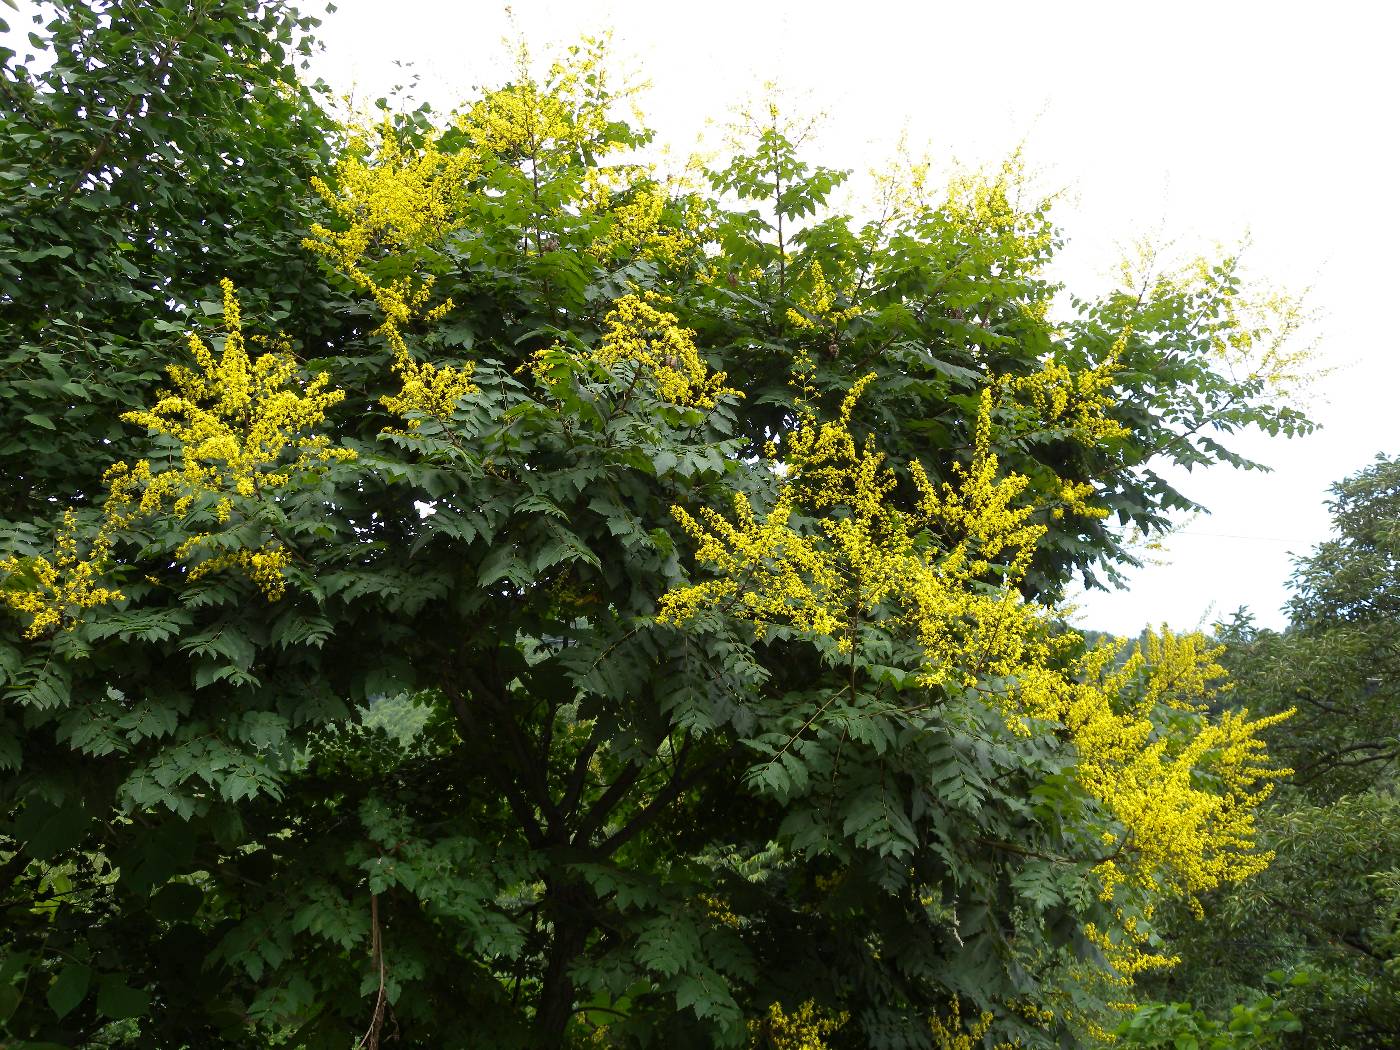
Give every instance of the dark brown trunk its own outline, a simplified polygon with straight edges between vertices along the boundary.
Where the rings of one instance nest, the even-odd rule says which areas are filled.
[[[557,1050],[564,1045],[564,1038],[574,1011],[575,990],[570,970],[586,945],[591,926],[587,908],[588,895],[585,885],[571,882],[551,885],[547,888],[547,914],[553,927],[541,992],[537,1005],[534,1029],[534,1046],[540,1050]]]

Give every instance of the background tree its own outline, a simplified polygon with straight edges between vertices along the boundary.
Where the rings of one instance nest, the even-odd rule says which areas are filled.
[[[94,490],[93,466],[133,452],[133,431],[119,422],[121,413],[141,406],[191,319],[217,314],[219,279],[230,276],[272,324],[292,330],[307,347],[324,341],[337,301],[292,234],[306,224],[304,183],[328,161],[336,130],[319,108],[319,90],[298,80],[294,63],[308,52],[310,20],[279,4],[202,1],[186,3],[45,3],[37,35],[16,29],[0,52],[0,118],[4,123],[0,167],[0,323],[6,336],[0,382],[0,506],[12,521],[47,512],[56,492],[80,501]]]
[[[0,951],[0,1014],[17,1045],[360,1046],[716,1046],[822,1038],[834,1046],[918,1047],[1013,1038],[1041,1046],[1098,1038],[1134,976],[1163,962],[1151,920],[1163,897],[1189,899],[1260,870],[1252,817],[1274,776],[1257,734],[1270,723],[1204,710],[1220,670],[1198,639],[1150,638],[1138,653],[1084,646],[1048,605],[1075,574],[1109,573],[1128,558],[1107,518],[1152,532],[1185,500],[1152,467],[1233,458],[1215,439],[1239,427],[1307,429],[1277,398],[1293,307],[1249,301],[1232,260],[1156,278],[1051,320],[1047,266],[1060,237],[1016,165],[933,192],[920,170],[887,180],[875,219],[833,215],[825,201],[845,174],[808,165],[775,109],[750,126],[738,155],[712,170],[669,179],[636,159],[650,135],[620,120],[599,44],[587,43],[446,115],[423,109],[335,132],[336,159],[306,181],[288,164],[275,191],[237,180],[326,122],[282,61],[307,25],[281,6],[142,7],[63,8],[49,30],[57,53],[107,46],[133,63],[150,100],[96,94],[97,160],[129,156],[97,180],[80,150],[74,192],[104,216],[137,151],[218,131],[230,95],[183,105],[172,48],[237,45],[222,87],[284,100],[294,111],[244,110],[264,151],[215,186],[255,212],[167,255],[199,259],[200,319],[174,295],[146,309],[188,335],[184,348],[139,346],[144,371],[105,394],[109,376],[24,387],[24,482],[5,523],[1,835],[8,935]],[[47,80],[9,70],[8,89],[37,114],[112,75],[106,61],[70,61]],[[58,270],[46,299],[19,283],[4,309],[31,329],[85,292],[80,271]],[[135,243],[160,261],[202,182]],[[182,115],[168,140],[141,123],[161,111]],[[31,250],[67,260],[64,225]],[[35,135],[18,117],[4,126],[23,158]],[[240,266],[211,269],[232,226]],[[281,295],[319,257],[302,304]],[[101,411],[68,412],[89,393]]]
[[[101,502],[102,474],[113,461],[146,451],[141,429],[121,422],[122,413],[146,405],[168,360],[182,352],[184,332],[221,313],[218,279],[233,275],[248,306],[310,347],[328,345],[355,328],[355,307],[337,296],[295,241],[310,220],[304,183],[330,160],[339,129],[319,107],[323,92],[298,77],[315,22],[280,3],[198,0],[190,3],[48,3],[31,24],[0,27],[0,381],[0,546],[5,554],[45,547],[52,516]],[[10,1017],[11,1035],[36,1035],[66,1046],[108,1030],[137,1038],[125,1018],[145,1012],[161,1019],[141,1038],[164,1045],[219,1046],[204,1008],[203,947],[170,922],[189,904],[191,891],[177,887],[150,903],[201,830],[153,821],[130,805],[115,819],[118,791],[134,766],[122,756],[181,730],[185,741],[204,739],[228,713],[208,711],[186,721],[138,687],[124,708],[105,693],[72,692],[66,661],[82,661],[87,645],[75,645],[62,660],[31,662],[10,633],[1,641],[0,808],[7,838],[0,869],[4,970],[0,985],[0,1017]],[[110,640],[134,680],[152,660],[191,658],[172,649],[163,656]],[[148,623],[150,638],[170,634],[156,620]]]
[[[1400,989],[1397,985],[1397,891],[1400,867],[1400,810],[1395,792],[1397,747],[1396,681],[1400,681],[1400,613],[1395,566],[1400,525],[1400,463],[1382,455],[1368,468],[1332,486],[1333,537],[1296,562],[1287,631],[1256,630],[1246,616],[1239,616],[1219,634],[1228,647],[1224,661],[1237,684],[1234,700],[1261,714],[1295,709],[1297,714],[1270,736],[1270,751],[1295,770],[1264,815],[1261,835],[1278,856],[1267,872],[1222,896],[1204,926],[1179,917],[1172,925],[1182,944],[1183,964],[1162,980],[1163,994],[1216,1008],[1260,994],[1270,972],[1285,971],[1298,979],[1285,998],[1303,1024],[1296,1045],[1359,1048],[1390,1046],[1400,1037]]]

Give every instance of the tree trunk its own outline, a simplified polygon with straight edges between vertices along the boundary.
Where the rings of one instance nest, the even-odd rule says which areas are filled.
[[[534,1045],[540,1050],[557,1050],[564,1045],[564,1038],[570,1021],[574,1013],[575,991],[570,969],[586,945],[591,926],[587,905],[588,893],[586,886],[576,882],[550,883],[546,890],[546,912],[553,927],[542,988],[537,1005],[534,1028]]]

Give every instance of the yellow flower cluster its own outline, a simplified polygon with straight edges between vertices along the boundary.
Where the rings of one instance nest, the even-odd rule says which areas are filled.
[[[449,421],[461,400],[480,390],[472,378],[475,366],[470,361],[456,367],[416,361],[409,355],[400,338],[393,342],[395,358],[393,367],[400,377],[402,386],[398,394],[382,397],[382,404],[391,411],[406,418],[409,434],[420,427],[424,416],[443,422]]]
[[[646,372],[658,398],[678,405],[706,409],[712,408],[725,396],[741,397],[742,393],[724,386],[726,373],[711,373],[694,342],[694,333],[681,326],[676,315],[655,305],[667,301],[657,294],[648,292],[643,295],[629,294],[616,301],[604,319],[602,338],[590,356],[593,361],[609,371],[626,362],[636,366],[634,376]]]
[[[355,459],[353,450],[332,446],[328,437],[312,432],[325,421],[327,410],[344,398],[343,392],[326,389],[330,378],[323,372],[304,385],[297,382],[297,367],[286,339],[270,340],[271,350],[253,359],[247,352],[239,303],[231,280],[222,280],[224,344],[219,356],[193,332],[188,339],[196,369],[174,364],[167,368],[172,384],[151,409],[126,413],[121,418],[174,438],[180,445],[181,467],[155,473],[148,460],[113,464],[102,478],[107,489],[100,524],[80,557],[76,516],[68,511],[56,537],[54,559],[36,558],[23,563],[13,556],[0,561],[0,570],[12,579],[32,579],[32,585],[0,591],[0,602],[32,618],[25,635],[32,638],[60,626],[71,627],[80,621],[72,613],[122,599],[121,592],[96,583],[111,563],[114,535],[139,517],[168,511],[183,516],[202,498],[214,497],[214,512],[220,523],[230,520],[235,499],[264,496],[318,465]],[[190,580],[232,567],[243,571],[270,600],[281,596],[288,552],[271,542],[260,549],[225,552],[190,567]],[[176,551],[177,560],[188,560],[212,535],[200,532],[187,538]]]
[[[838,292],[828,283],[820,261],[813,261],[809,274],[810,288],[805,290],[799,299],[800,310],[790,308],[787,312],[787,319],[795,328],[807,330],[837,330],[850,319],[860,315],[861,307],[854,305],[839,309],[835,307]]]
[[[470,181],[480,173],[480,159],[470,151],[443,153],[432,138],[419,147],[412,144],[386,120],[372,130],[356,131],[336,167],[334,189],[319,177],[313,177],[310,184],[348,228],[337,232],[318,224],[313,226],[307,247],[349,262],[350,271],[373,245],[391,252],[407,252],[434,244],[459,225]],[[354,272],[346,274],[358,280]]]
[[[524,160],[536,164],[548,159],[569,161],[579,157],[585,148],[604,153],[621,148],[621,143],[607,143],[605,133],[611,121],[607,100],[629,94],[627,88],[613,93],[606,84],[607,37],[585,37],[579,44],[569,47],[567,57],[552,64],[542,84],[531,74],[528,51],[518,48],[516,83],[489,93],[457,117],[457,125],[468,137],[475,148],[509,162]]]
[[[703,904],[710,919],[722,925],[739,930],[746,924],[733,910],[729,902],[716,895],[710,894],[699,894],[698,899]]]
[[[1259,732],[1289,717],[1285,714],[1251,720],[1246,712],[1226,711],[1213,721],[1204,717],[1204,701],[1219,693],[1224,672],[1216,662],[1220,650],[1207,648],[1198,634],[1175,638],[1150,632],[1118,669],[1111,669],[1122,647],[1111,643],[1087,652],[1066,674],[1030,660],[1019,671],[1019,689],[1014,709],[1017,717],[1056,723],[1066,728],[1079,756],[1076,778],[1122,829],[1121,834],[1105,833],[1106,858],[1096,867],[1105,900],[1113,899],[1118,886],[1129,881],[1140,888],[1175,893],[1195,905],[1199,895],[1225,883],[1244,879],[1266,868],[1272,855],[1255,851],[1255,811],[1286,771],[1270,767]],[[1194,717],[1173,719],[1173,710]]]
[[[827,1050],[826,1037],[837,1031],[847,1023],[849,1016],[847,1012],[825,1015],[809,999],[791,1013],[785,1012],[778,1001],[771,1004],[765,1017],[749,1021],[750,1047],[754,1050]]]
[[[406,418],[408,432],[418,429],[424,416],[447,422],[460,399],[476,392],[471,361],[455,366],[415,361],[402,332],[413,322],[437,323],[454,307],[450,298],[430,309],[427,305],[435,281],[431,274],[412,272],[381,282],[365,267],[370,251],[407,256],[436,243],[462,223],[468,182],[479,172],[479,160],[470,150],[443,154],[433,141],[413,148],[387,122],[380,127],[373,151],[361,137],[338,165],[335,190],[318,178],[312,184],[346,226],[339,231],[315,223],[303,245],[321,256],[374,299],[384,320],[373,334],[384,336],[392,355],[392,368],[402,381],[400,392],[381,399],[387,409]]]
[[[1106,518],[1110,513],[1108,509],[1091,504],[1087,501],[1098,493],[1095,487],[1091,482],[1076,482],[1062,481],[1059,496],[1059,505],[1050,507],[1051,517],[1056,520],[1062,519],[1066,513],[1089,518]]]
[[[457,123],[477,148],[504,159],[537,158],[544,150],[557,151],[576,149],[604,127],[605,123],[598,123],[599,114],[589,114],[594,120],[580,120],[557,94],[544,90],[531,79],[522,83],[491,92],[458,117]]]
[[[1085,938],[1101,952],[1112,974],[1106,977],[1106,983],[1122,992],[1128,990],[1139,976],[1154,970],[1168,969],[1180,962],[1180,957],[1155,950],[1150,947],[1152,933],[1145,921],[1123,908],[1114,906],[1114,929],[1105,929],[1093,922],[1086,923],[1083,928]],[[1150,908],[1142,919],[1150,920],[1152,914]],[[1130,1008],[1131,1004],[1118,1004]]]
[[[216,517],[227,522],[235,496],[250,497],[286,484],[292,476],[318,464],[355,459],[354,451],[330,446],[330,438],[312,432],[325,420],[327,410],[344,399],[344,392],[328,389],[329,376],[322,372],[298,389],[297,365],[286,339],[269,340],[271,349],[254,359],[247,353],[238,301],[231,280],[222,280],[225,340],[219,357],[194,333],[189,334],[189,347],[198,369],[172,364],[167,371],[173,385],[151,409],[126,413],[123,420],[175,438],[181,446],[182,468],[177,472],[165,472],[147,479],[144,511],[152,509],[149,499],[175,492],[174,513],[185,514],[197,498],[209,494],[217,496]]]
[[[678,265],[697,248],[699,238],[695,231],[681,227],[666,225],[663,220],[668,198],[664,187],[630,168],[590,168],[584,175],[582,198],[579,207],[584,213],[608,217],[607,231],[594,238],[584,251],[593,258],[606,260],[621,250],[632,258],[657,261],[672,266]],[[629,182],[626,176],[634,176]]]
[[[1286,719],[1286,714],[1250,721],[1244,713],[1226,711],[1217,722],[1202,722],[1192,738],[1181,743],[1164,734],[1152,740],[1145,717],[1129,723],[1103,718],[1079,728],[1075,738],[1093,742],[1078,776],[1125,828],[1132,851],[1131,866],[1106,860],[1099,870],[1107,893],[1129,873],[1141,881],[1164,882],[1194,902],[1197,895],[1229,881],[1237,881],[1264,870],[1273,855],[1254,852],[1255,811],[1272,790],[1272,781],[1286,772],[1269,767],[1259,731]],[[1216,783],[1203,783],[1203,773]]]
[[[197,580],[216,572],[232,569],[239,570],[260,589],[269,601],[279,600],[285,592],[284,570],[291,560],[290,552],[285,548],[270,543],[256,550],[242,549],[217,555],[192,566],[189,572],[189,580]],[[200,537],[183,544],[177,555],[182,558],[187,557],[204,537]]]
[[[1032,394],[1033,398],[1048,396],[1049,404],[1036,404],[1043,413],[1042,418],[1052,422],[1064,421],[1076,439],[1087,445],[1127,435],[1127,429],[1118,421],[1107,414],[1115,400],[1111,394],[1120,357],[1130,333],[1125,332],[1115,344],[1109,358],[1097,366],[1072,374],[1062,365],[1049,364],[1042,375],[1040,390]]]
[[[979,1050],[984,1044],[984,1039],[994,1019],[992,1012],[983,1012],[975,1021],[965,1024],[961,1015],[961,1002],[955,995],[950,1004],[948,1018],[933,1017],[928,1020],[935,1050]],[[1020,1045],[1019,1040],[1015,1043],[1005,1042],[997,1044],[994,1050],[1011,1050]]]
[[[1217,662],[1225,650],[1224,645],[1209,647],[1200,633],[1175,634],[1164,625],[1157,631],[1147,629],[1108,687],[1119,691],[1136,675],[1140,685],[1140,706],[1146,709],[1158,704],[1181,710],[1196,711],[1201,705],[1233,687],[1223,666]]]
[[[917,496],[913,512],[899,512],[891,498],[899,481],[869,440],[859,448],[850,432],[851,413],[874,374],[854,383],[834,421],[820,423],[806,406],[776,468],[784,476],[772,508],[761,521],[742,492],[734,497],[734,524],[710,508],[701,508],[699,521],[679,506],[672,511],[697,544],[696,560],[715,569],[716,578],[672,591],[661,598],[659,616],[662,622],[683,623],[705,607],[719,607],[754,624],[760,636],[771,625],[784,625],[835,638],[839,651],[851,651],[862,622],[886,602],[896,607],[891,622],[911,627],[925,654],[918,680],[931,687],[954,679],[967,686],[1000,657],[1023,620],[1014,587],[994,592],[977,584],[991,573],[1020,577],[1044,528],[1026,521],[1033,509],[1013,505],[1027,481],[1019,476],[997,479],[997,459],[990,449],[990,393],[982,397],[972,463],[955,469],[957,485],[934,486],[917,463],[910,469]],[[816,532],[805,533],[792,526],[798,512],[817,517]],[[917,537],[930,534],[949,538],[946,547],[920,544]]]
[[[1019,199],[1028,192],[1030,180],[1019,151],[1004,162],[994,176],[979,173],[961,173],[949,180],[943,211],[954,227],[966,230],[969,236],[980,238],[993,235],[1002,247],[1002,256],[1006,263],[1029,264],[1033,270],[1053,243],[1053,230],[1047,218],[1050,201],[1042,199],[1029,208],[1023,206]]]
[[[916,155],[911,149],[906,135],[902,134],[896,143],[894,153],[885,163],[883,167],[870,169],[869,173],[880,226],[898,217],[925,214],[929,209],[929,184],[931,179],[932,163],[927,153]]]
[[[1115,402],[1113,388],[1121,357],[1131,333],[1128,329],[1115,343],[1106,359],[1096,366],[1075,372],[1053,358],[1047,361],[1039,372],[1024,376],[1001,379],[1000,386],[1027,402],[1038,428],[1065,430],[1074,440],[1087,447],[1126,436],[1128,430],[1109,414]]]
[[[82,610],[120,600],[124,597],[120,591],[102,586],[99,581],[110,559],[111,539],[106,531],[100,531],[90,543],[86,556],[80,555],[77,514],[67,510],[55,537],[53,558],[39,556],[22,561],[14,555],[0,560],[0,572],[5,578],[6,586],[0,590],[0,603],[17,613],[31,617],[23,635],[32,639],[64,625],[72,610]],[[70,627],[75,621],[69,617],[65,624]]]

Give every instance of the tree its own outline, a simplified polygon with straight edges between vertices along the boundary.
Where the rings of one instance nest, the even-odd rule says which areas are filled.
[[[1151,637],[1138,651],[1088,646],[1061,625],[1052,603],[1073,575],[1112,574],[1128,557],[1108,516],[1150,532],[1186,500],[1153,471],[1154,456],[1188,464],[1233,458],[1215,439],[1246,424],[1294,433],[1309,424],[1275,398],[1290,314],[1259,320],[1230,260],[1161,277],[1051,320],[1047,266],[1060,237],[1015,165],[933,192],[920,169],[886,181],[874,219],[832,214],[825,200],[846,174],[808,164],[775,108],[747,128],[747,146],[718,168],[669,180],[635,158],[650,136],[620,119],[599,44],[588,43],[445,116],[421,109],[326,135],[342,148],[304,192],[294,167],[256,206],[246,273],[194,312],[150,301],[145,309],[189,335],[156,383],[27,387],[26,469],[3,560],[3,883],[10,926],[0,963],[0,1010],[19,1045],[302,1046],[722,1045],[955,1046],[983,1037],[1050,1046],[1100,1033],[1135,973],[1164,963],[1151,919],[1163,896],[1189,899],[1260,870],[1252,817],[1274,778],[1258,735],[1271,722],[1204,710],[1220,671],[1198,638]],[[325,119],[252,25],[305,29],[284,7],[220,8],[234,40],[272,58],[255,81],[313,129]],[[180,101],[159,54],[202,37],[206,9],[173,6],[146,38],[144,101],[117,109],[115,127]],[[78,62],[40,82],[9,71],[7,88],[36,110],[109,69]],[[49,34],[123,46],[133,33],[118,19],[65,7]],[[310,258],[323,267],[304,304],[261,295]],[[37,302],[21,281],[5,303],[7,324],[35,327],[61,294]],[[108,178],[85,171],[71,192],[104,216]],[[199,257],[202,289],[218,253],[180,241],[168,261]],[[214,178],[200,191],[244,201],[240,182]],[[287,142],[255,109],[250,141]],[[142,252],[164,245],[167,219],[145,230]],[[64,259],[65,227],[37,249]],[[33,134],[12,115],[5,133],[23,145]],[[68,411],[91,391],[100,412]]]
[[[1286,632],[1257,631],[1247,617],[1239,617],[1219,635],[1229,648],[1231,672],[1240,683],[1241,698],[1251,709],[1272,712],[1297,709],[1287,732],[1279,732],[1271,746],[1295,772],[1290,785],[1320,802],[1394,782],[1395,764],[1400,755],[1400,725],[1396,718],[1396,682],[1400,680],[1400,579],[1397,556],[1400,516],[1400,463],[1382,456],[1367,468],[1333,486],[1330,507],[1336,536],[1296,562],[1288,608],[1291,622]]]

